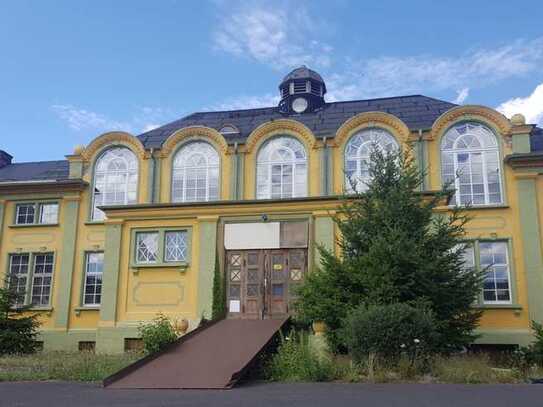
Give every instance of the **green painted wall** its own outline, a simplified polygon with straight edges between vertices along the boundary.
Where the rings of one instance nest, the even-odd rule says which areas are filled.
[[[317,245],[321,245],[329,249],[333,249],[334,245],[335,236],[334,235],[334,222],[331,216],[320,216],[315,218],[314,223],[314,240]],[[314,266],[320,267],[321,263],[321,257],[317,247],[315,247],[314,252]]]
[[[121,240],[122,224],[106,223],[104,263],[102,289],[102,301],[100,309],[100,320],[113,322],[116,318],[116,314],[118,287],[120,268],[120,260]]]
[[[79,200],[67,200],[63,207],[61,223],[63,226],[63,236],[61,256],[60,269],[56,281],[58,285],[58,292],[57,301],[55,309],[56,310],[55,327],[60,328],[67,328],[68,324],[70,309],[71,289],[74,269],[79,208]]]
[[[199,221],[199,265],[198,276],[197,317],[211,318],[212,302],[213,278],[215,263],[215,258],[217,250],[216,244],[217,240],[217,221]]]
[[[541,247],[540,222],[538,212],[538,206],[536,188],[536,178],[518,179],[519,212],[525,268],[525,274],[527,282],[529,314],[530,319],[543,322],[543,263]]]
[[[2,239],[4,223],[5,211],[5,203],[1,202],[0,203],[0,249],[2,246]]]
[[[528,134],[514,134],[512,138],[512,141],[513,153],[528,153],[531,151],[530,144],[530,135]]]

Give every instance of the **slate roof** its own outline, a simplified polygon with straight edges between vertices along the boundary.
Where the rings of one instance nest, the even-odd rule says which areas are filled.
[[[68,160],[64,160],[62,161],[46,161],[38,162],[14,163],[6,166],[0,169],[0,182],[36,181],[37,180],[61,180],[68,179],[69,169]]]
[[[543,151],[543,129],[538,127],[536,127],[532,132],[532,134],[530,138],[530,148],[532,152],[539,151]]]
[[[286,114],[279,112],[278,107],[271,107],[254,109],[195,113],[140,135],[140,139],[147,148],[159,148],[171,133],[184,127],[198,125],[210,127],[219,130],[225,125],[234,125],[240,130],[240,134],[231,134],[224,136],[228,143],[243,142],[256,127],[268,121],[284,118],[295,120],[305,124],[318,138],[327,137],[332,138],[338,129],[345,121],[359,113],[373,111],[387,112],[398,117],[412,130],[429,129],[437,118],[443,113],[457,105],[444,101],[420,95],[407,96],[353,101],[326,103],[322,108],[315,112],[299,114]]]

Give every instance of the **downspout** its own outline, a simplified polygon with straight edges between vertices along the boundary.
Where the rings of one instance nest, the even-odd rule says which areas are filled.
[[[151,147],[150,152],[150,157],[152,161],[151,169],[152,171],[151,184],[151,188],[150,203],[154,203],[155,201],[155,194],[156,174],[156,160],[154,156],[154,153],[155,149]]]
[[[422,176],[423,176],[422,181],[422,183],[420,187],[423,192],[426,188],[426,182],[425,165],[425,161],[423,143],[423,133],[422,129],[418,129],[418,146],[417,144],[418,151],[419,171]]]
[[[325,196],[329,195],[329,162],[328,155],[327,136],[322,137],[323,145],[323,172],[324,170],[323,178],[323,182],[324,182],[322,190]]]

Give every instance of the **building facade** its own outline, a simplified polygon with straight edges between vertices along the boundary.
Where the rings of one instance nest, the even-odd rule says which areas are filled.
[[[26,293],[24,303],[31,304],[41,320],[41,339],[46,350],[74,350],[90,346],[101,352],[121,352],[137,335],[137,325],[161,312],[173,318],[188,320],[190,330],[211,313],[213,272],[218,266],[227,280],[227,305],[229,318],[272,318],[287,315],[296,287],[319,262],[318,243],[334,249],[336,232],[332,218],[353,178],[361,189],[368,177],[369,146],[376,145],[384,151],[410,148],[421,170],[427,170],[421,192],[430,194],[452,179],[457,191],[449,204],[469,205],[473,219],[467,227],[471,245],[465,256],[467,267],[489,268],[477,306],[484,309],[479,329],[482,344],[526,344],[531,340],[530,320],[543,321],[543,266],[541,245],[543,198],[543,131],[516,114],[511,120],[485,106],[461,106],[419,95],[331,103],[325,102],[326,84],[318,74],[303,66],[289,73],[280,84],[281,101],[277,107],[231,111],[196,113],[138,136],[115,131],[97,136],[88,146],[78,146],[64,161],[13,163],[10,154],[0,150],[0,264],[9,284]],[[451,208],[445,205],[438,210],[445,213]]]

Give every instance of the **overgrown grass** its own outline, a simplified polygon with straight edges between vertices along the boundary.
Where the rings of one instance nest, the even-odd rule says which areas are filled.
[[[373,375],[370,375],[369,363],[364,360],[355,365],[348,356],[335,356],[319,354],[311,346],[307,334],[291,332],[288,337],[282,338],[277,352],[268,362],[265,369],[266,378],[273,381],[296,382],[340,381],[349,382],[402,383],[408,382],[419,383],[494,384],[510,383],[511,384],[527,382],[531,378],[543,378],[543,370],[533,367],[526,370],[517,367],[513,359],[504,354],[500,362],[484,353],[470,354],[465,354],[448,357],[437,356],[418,360],[406,357],[390,362],[379,360],[374,362]]]
[[[90,352],[40,352],[30,355],[0,356],[0,381],[32,381],[55,380],[78,381],[99,381],[131,363],[143,355],[136,353],[129,353],[114,355],[95,354]]]

